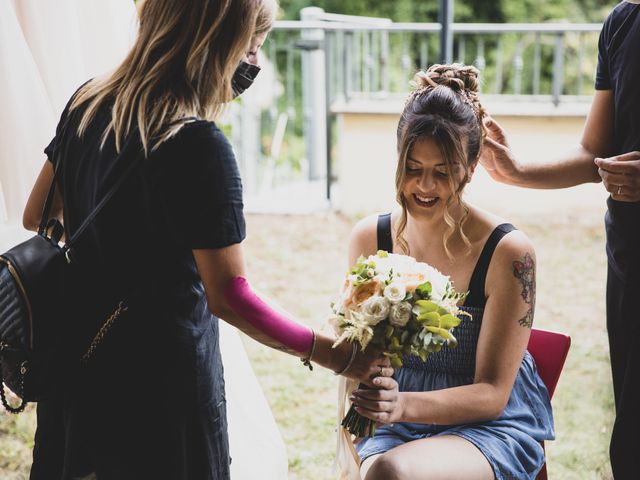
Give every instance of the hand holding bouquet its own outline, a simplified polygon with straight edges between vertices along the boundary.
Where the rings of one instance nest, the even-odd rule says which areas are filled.
[[[419,262],[408,256],[379,251],[368,258],[360,257],[347,276],[339,299],[332,307],[333,315],[329,321],[338,336],[335,346],[343,342],[358,342],[363,350],[370,344],[379,348],[389,357],[393,368],[401,368],[403,355],[415,355],[426,361],[430,353],[440,351],[444,344],[454,347],[458,344],[451,330],[462,321],[457,316],[460,312],[456,304],[467,294],[455,292],[449,278],[427,264]],[[360,415],[351,407],[341,423],[349,432],[359,437],[375,435],[375,424]]]

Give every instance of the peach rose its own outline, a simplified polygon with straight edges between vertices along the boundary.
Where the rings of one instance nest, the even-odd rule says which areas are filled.
[[[374,279],[373,281],[367,282],[360,285],[352,289],[351,293],[345,302],[346,305],[355,306],[357,307],[367,300],[371,297],[379,293],[380,287],[380,282]]]

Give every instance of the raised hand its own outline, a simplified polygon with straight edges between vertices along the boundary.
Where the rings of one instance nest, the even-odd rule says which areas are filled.
[[[373,380],[374,388],[370,389],[361,388],[353,392],[350,399],[356,411],[361,415],[374,421],[379,424],[393,423],[401,421],[402,411],[401,397],[398,388],[398,384],[395,379],[387,377],[378,377]]]
[[[519,170],[519,164],[512,153],[505,133],[503,129],[495,120],[490,117],[486,117],[484,121],[487,132],[482,149],[479,161],[493,179],[503,183],[514,184]]]
[[[597,158],[594,160],[598,168],[598,172],[606,189],[614,200],[626,202],[640,202],[640,151],[634,151],[624,154],[607,158]]]

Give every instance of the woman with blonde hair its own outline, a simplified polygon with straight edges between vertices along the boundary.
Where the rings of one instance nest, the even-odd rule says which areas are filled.
[[[405,357],[403,366],[393,378],[378,379],[380,389],[359,389],[350,397],[358,412],[382,424],[374,437],[361,440],[357,446],[364,480],[459,479],[534,479],[545,461],[540,441],[554,438],[551,407],[548,394],[526,349],[533,320],[535,300],[535,252],[528,238],[504,220],[463,201],[461,196],[477,165],[485,133],[483,122],[485,113],[478,96],[478,71],[473,66],[435,65],[415,76],[415,91],[408,97],[397,129],[398,153],[396,184],[398,212],[364,219],[353,229],[349,250],[351,264],[361,254],[366,256],[380,249],[411,255],[450,276],[457,291],[469,292],[460,308],[466,313],[454,333],[458,341],[457,348],[444,347],[423,362],[416,357]]]
[[[218,341],[218,318],[224,319],[262,343],[349,376],[368,382],[375,375],[394,372],[375,352],[362,353],[348,346],[331,349],[333,340],[291,320],[262,301],[247,283],[241,243],[245,236],[241,181],[230,145],[214,121],[221,108],[250,85],[258,70],[256,55],[273,23],[277,7],[273,0],[147,0],[141,3],[138,38],[123,63],[108,77],[90,80],[73,95],[62,115],[55,136],[45,151],[48,157],[29,198],[23,219],[25,227],[36,230],[50,185],[55,184],[52,215],[64,221],[65,238],[75,240],[68,255],[74,272],[64,292],[69,317],[60,320],[64,348],[74,369],[61,375],[58,391],[39,404],[31,479],[229,479],[229,459],[223,374]],[[97,211],[85,230],[81,225]]]

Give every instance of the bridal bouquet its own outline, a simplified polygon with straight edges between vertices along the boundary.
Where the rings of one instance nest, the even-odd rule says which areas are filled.
[[[428,264],[419,262],[409,256],[378,251],[376,255],[359,258],[355,266],[348,272],[338,301],[331,306],[333,314],[329,321],[338,336],[334,346],[344,342],[358,342],[363,350],[372,345],[380,348],[389,359],[393,368],[401,368],[403,355],[415,355],[426,361],[430,353],[440,351],[444,344],[454,348],[458,344],[451,330],[461,322],[457,315],[467,313],[459,311],[457,304],[466,294],[455,291],[449,278]],[[343,427],[358,437],[375,435],[375,423],[361,416],[351,407],[342,422]]]

